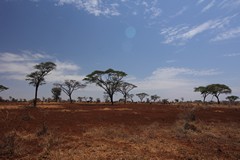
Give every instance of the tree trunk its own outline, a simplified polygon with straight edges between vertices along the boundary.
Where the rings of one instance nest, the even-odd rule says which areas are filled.
[[[126,104],[127,100],[127,95],[124,95],[124,104]]]
[[[70,94],[69,97],[70,103],[72,103],[72,99]]]
[[[219,98],[216,94],[215,96],[217,99],[217,103],[220,104]]]
[[[206,96],[203,96],[203,103],[205,103]]]
[[[36,107],[37,105],[37,97],[38,87],[40,86],[36,85],[35,92],[35,99],[34,97],[33,107]]]
[[[109,95],[112,106],[114,104],[113,99],[113,95]]]

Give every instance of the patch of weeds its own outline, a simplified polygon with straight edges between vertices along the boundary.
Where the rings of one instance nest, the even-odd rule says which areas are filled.
[[[39,131],[38,130],[36,134],[38,137],[41,136],[46,135],[48,130],[48,127],[47,127],[45,122],[43,122],[41,129]]]
[[[2,158],[6,157],[4,158],[9,158],[13,156],[15,152],[15,146],[16,136],[15,132],[11,132],[7,134],[5,134],[5,135],[1,137],[0,142],[0,159],[2,156]]]
[[[186,138],[188,133],[193,132],[199,132],[198,126],[197,128],[195,121],[196,123],[196,113],[195,115],[196,108],[190,108],[192,109],[187,109],[182,113],[180,114],[178,119],[175,124],[174,128],[175,132],[177,135],[177,137],[182,138]]]

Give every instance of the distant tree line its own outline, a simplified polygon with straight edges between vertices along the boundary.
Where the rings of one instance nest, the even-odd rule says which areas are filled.
[[[89,84],[94,84],[104,90],[104,98],[105,102],[111,102],[111,104],[114,104],[114,96],[116,93],[120,93],[123,95],[123,99],[119,99],[126,104],[127,100],[130,99],[132,103],[134,95],[129,92],[138,86],[125,81],[124,82],[124,78],[128,75],[125,72],[121,71],[114,70],[110,68],[104,71],[96,70],[86,76],[83,80],[86,83],[82,83],[76,80],[66,80],[62,83],[54,83],[54,86],[51,91],[52,93],[52,98],[45,99],[44,97],[43,101],[53,101],[57,102],[61,100],[61,92],[64,92],[69,98],[70,103],[73,103],[72,96],[73,92],[79,89],[83,89]],[[36,107],[38,101],[41,101],[38,97],[38,90],[40,86],[46,84],[45,77],[52,71],[56,69],[56,64],[52,62],[43,62],[34,66],[35,71],[31,72],[32,73],[26,75],[26,80],[31,85],[35,87],[35,94],[33,102],[33,106]],[[229,94],[233,91],[227,85],[223,84],[209,84],[211,85],[195,87],[193,92],[200,92],[203,98],[203,102],[205,102],[207,97],[211,95],[217,99],[217,103],[220,104],[219,96],[222,94]],[[160,102],[160,97],[161,96],[155,95],[151,95],[149,99],[147,93],[142,92],[135,95],[140,99],[140,103],[146,98],[146,101],[144,102],[151,103]],[[93,97],[78,97],[79,102],[85,101],[86,102],[93,102]],[[230,102],[235,102],[240,97],[232,95],[225,98]],[[0,85],[0,92],[10,89],[3,85]],[[22,99],[18,100],[11,97],[9,101],[26,101],[26,99]],[[169,103],[167,99],[162,99],[161,102],[166,104]],[[177,99],[175,99],[174,103],[178,103],[180,101]],[[100,98],[96,98],[96,102],[100,102]],[[4,101],[3,100],[0,96],[0,101]],[[184,99],[182,96],[181,100],[184,101]]]
[[[217,99],[217,103],[219,104],[220,103],[219,96],[222,94],[231,94],[232,91],[229,86],[228,86],[224,84],[212,84],[205,86],[201,86],[194,88],[195,93],[196,92],[200,92],[200,94],[201,94],[203,98],[203,102],[205,102],[207,97],[207,96],[211,95]],[[227,99],[231,102],[233,102],[239,98],[240,97],[236,96],[232,95],[233,96],[229,96],[225,98]]]

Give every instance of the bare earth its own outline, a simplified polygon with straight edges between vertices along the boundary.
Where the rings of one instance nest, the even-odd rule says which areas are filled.
[[[240,106],[197,105],[183,104],[168,105],[146,104],[130,104],[126,105],[120,104],[114,106],[101,104],[39,104],[39,108],[30,108],[23,104],[16,104],[2,103],[0,106],[0,159],[63,159],[106,160],[118,159],[121,160],[130,160],[185,159],[191,160],[204,159],[240,159]]]

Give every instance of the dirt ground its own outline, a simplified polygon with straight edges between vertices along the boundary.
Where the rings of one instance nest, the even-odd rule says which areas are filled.
[[[179,104],[169,105],[147,104],[117,104],[113,106],[104,104],[39,104],[37,108],[31,108],[23,104],[17,104],[1,103],[0,108],[0,159],[61,159],[108,160],[116,159],[121,160],[130,160],[185,159],[191,160],[206,159],[240,159],[240,106],[226,106],[195,104]]]

